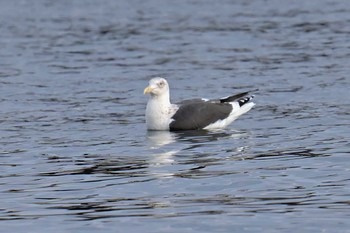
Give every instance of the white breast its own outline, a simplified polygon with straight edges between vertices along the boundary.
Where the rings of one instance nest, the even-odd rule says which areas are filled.
[[[165,106],[156,101],[150,100],[147,105],[146,112],[146,124],[148,129],[151,130],[169,130],[169,125],[172,121],[171,117],[173,116],[177,109],[177,106],[173,105],[167,106]]]

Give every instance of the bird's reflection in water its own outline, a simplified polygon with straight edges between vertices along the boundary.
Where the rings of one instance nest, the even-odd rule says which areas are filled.
[[[179,131],[175,132],[163,131],[147,131],[147,140],[150,145],[149,148],[151,149],[158,161],[157,164],[169,163],[173,162],[173,156],[177,154],[182,151],[186,151],[195,148],[200,147],[204,145],[204,143],[212,143],[219,140],[232,138],[233,139],[241,139],[247,137],[249,137],[249,133],[245,131],[236,131],[232,130],[228,131],[221,130],[217,131],[195,130],[188,131]]]
[[[147,139],[150,144],[150,149],[158,149],[170,144],[178,142],[182,142],[187,144],[198,143],[213,142],[225,138],[240,139],[245,138],[250,136],[249,132],[245,131],[232,130],[228,131],[220,130],[215,131],[199,130],[191,130],[187,131],[177,131],[173,132],[165,131],[147,131]]]
[[[225,138],[230,136],[231,135],[226,132],[221,130],[216,131],[198,130],[193,130],[189,131],[184,131],[178,132],[178,136],[179,140],[192,143],[205,142],[210,142],[219,140],[221,138]]]
[[[247,138],[250,134],[246,131],[228,130],[211,131],[201,130],[193,130],[189,131],[180,131],[176,132],[162,131],[148,131],[146,137],[150,148],[149,168],[153,168],[151,172],[154,176],[165,178],[168,178],[180,175],[169,172],[174,169],[173,165],[185,166],[192,165],[188,173],[193,173],[193,169],[203,168],[210,164],[208,161],[218,161],[224,159],[220,157],[215,157],[216,153],[220,153],[220,150],[233,150],[232,147],[228,148],[221,148],[225,144],[221,141],[227,140],[231,140]],[[246,149],[239,146],[233,149],[240,154]],[[181,171],[181,174],[187,173],[186,169]]]
[[[177,140],[180,141],[185,142],[187,146],[185,149],[186,150],[198,147],[202,147],[211,144],[215,144],[217,141],[219,145],[223,143],[219,141],[230,139],[240,139],[244,138],[249,137],[249,133],[245,131],[222,130],[211,131],[201,130],[200,130],[195,130],[191,131],[182,131],[177,133]]]
[[[180,152],[180,149],[176,147],[172,147],[171,145],[176,142],[176,134],[168,131],[148,131],[146,137],[149,144],[149,148],[151,152],[151,157],[149,161],[150,167],[157,168],[152,171],[153,175],[160,177],[171,177],[175,174],[169,173],[166,169],[162,171],[161,168],[174,163],[174,159],[173,156]]]
[[[152,149],[157,149],[169,144],[176,142],[176,134],[172,132],[166,131],[148,131],[146,136],[147,138],[148,143],[149,142],[151,150]]]

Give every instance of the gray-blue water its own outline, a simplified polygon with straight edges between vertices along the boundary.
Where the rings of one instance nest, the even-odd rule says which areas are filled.
[[[305,1],[281,1],[277,0],[255,1],[244,0],[230,1],[161,1],[65,0],[11,1],[1,0],[0,6],[0,232],[83,232],[269,232],[350,232],[350,94],[350,1],[333,0]],[[150,77],[163,76],[169,80],[173,101],[196,97],[217,98],[242,91],[260,89],[255,92],[257,105],[228,128],[218,132],[146,132],[144,114],[147,97],[141,94]]]

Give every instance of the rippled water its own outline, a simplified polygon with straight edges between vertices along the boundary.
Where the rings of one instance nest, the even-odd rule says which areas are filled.
[[[349,1],[199,1],[91,1],[0,1],[0,146],[0,223],[3,232],[251,232],[305,232],[350,232],[349,118],[350,5]],[[219,97],[245,90],[260,89],[255,93],[257,106],[225,130],[214,132],[199,131],[174,133],[164,132],[146,132],[143,112],[148,98],[141,93],[149,78],[160,75],[169,79],[174,100],[196,97]]]

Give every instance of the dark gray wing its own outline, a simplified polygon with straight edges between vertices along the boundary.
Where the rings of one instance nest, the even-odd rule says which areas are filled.
[[[201,129],[219,120],[227,118],[231,112],[232,108],[231,104],[227,103],[216,103],[208,101],[196,101],[198,100],[192,102],[190,101],[180,106],[179,108],[172,118],[174,120],[170,124],[170,130],[174,131],[177,130],[188,130]]]

